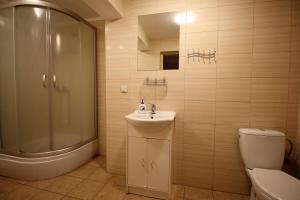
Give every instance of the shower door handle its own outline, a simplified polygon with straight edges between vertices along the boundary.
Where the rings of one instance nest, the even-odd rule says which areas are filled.
[[[56,75],[53,75],[53,79],[52,77],[53,82],[53,86],[55,89],[57,85],[56,81],[57,81]]]
[[[47,77],[46,74],[43,74],[42,77],[42,84],[45,89],[47,87],[46,80]]]

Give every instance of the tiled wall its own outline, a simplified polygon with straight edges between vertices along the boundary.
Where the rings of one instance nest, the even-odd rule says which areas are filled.
[[[299,99],[298,110],[299,108],[298,113],[298,121],[297,126],[298,124],[297,128],[296,143],[295,141],[296,145],[296,155],[298,159],[297,160],[297,167],[299,167],[295,170],[297,170],[296,173],[298,178],[300,178],[300,158],[299,160],[300,156],[300,101]]]
[[[98,124],[99,146],[99,152],[102,156],[106,154],[106,97],[105,99],[106,93],[106,78],[105,57],[105,22],[103,21],[95,21],[97,22],[92,22],[93,26],[97,28],[97,33],[96,37],[97,41],[97,51],[96,49],[97,57],[97,97],[98,101],[97,103],[98,111],[97,109],[98,115]]]
[[[124,116],[136,109],[141,98],[145,96],[146,102],[155,102],[160,110],[173,110],[177,111],[176,126],[173,148],[173,182],[181,184],[230,192],[243,193],[249,193],[249,182],[244,170],[239,151],[237,128],[242,127],[272,128],[284,131],[290,139],[295,139],[300,82],[300,1],[294,0],[152,0],[124,0],[124,18],[106,23],[106,91],[107,165],[108,171],[121,174],[125,174],[125,148],[126,124]],[[182,28],[180,36],[180,71],[165,71],[147,72],[137,71],[137,49],[138,15],[174,11],[186,11],[192,11],[197,17],[195,22]],[[201,62],[187,62],[186,55],[187,50],[192,48],[207,49],[217,49],[217,63],[205,64]],[[165,76],[168,82],[168,88],[154,87],[146,87],[141,84],[146,76],[159,78]],[[118,87],[128,84],[129,92],[121,94]]]

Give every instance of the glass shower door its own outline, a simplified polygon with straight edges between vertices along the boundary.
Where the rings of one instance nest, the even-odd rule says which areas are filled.
[[[14,8],[0,9],[0,74],[0,148],[9,151],[15,152],[19,151],[18,144],[18,133],[17,114],[16,91],[15,76],[14,57],[14,53],[13,20]]]
[[[51,32],[51,69],[51,78],[52,90],[50,94],[51,96],[51,109],[52,131],[53,142],[52,144],[53,150],[56,150],[72,146],[81,142],[81,84],[80,80],[81,76],[80,65],[81,65],[80,44],[80,22],[69,16],[51,9],[50,14],[51,18],[50,22]]]
[[[94,38],[95,40],[94,30],[89,26],[83,23],[80,24],[81,46],[81,68],[80,66],[81,74],[81,100],[82,101],[81,108],[81,114],[82,118],[81,122],[82,126],[82,140],[85,141],[95,136],[95,83],[95,64],[96,66],[95,59],[95,46]]]
[[[30,6],[21,6],[19,7],[15,7],[15,39],[15,77],[16,85],[17,107],[18,130],[19,134],[19,149],[21,152],[32,153],[50,151],[49,116],[48,85],[47,80],[48,76],[47,49],[47,9]]]

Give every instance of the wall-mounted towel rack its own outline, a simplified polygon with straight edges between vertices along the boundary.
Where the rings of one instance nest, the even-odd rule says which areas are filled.
[[[164,77],[160,79],[155,78],[153,79],[152,79],[148,77],[144,80],[144,85],[151,85],[162,86],[166,86],[167,84],[166,78]]]
[[[189,49],[188,48],[187,59],[188,57],[188,62],[189,64],[190,60],[191,57],[193,62],[197,61],[199,62],[201,58],[203,62],[205,65],[205,60],[208,60],[210,65],[212,58],[215,63],[216,61],[216,52],[215,48],[212,52],[210,49],[208,53],[206,53],[204,49],[202,52],[202,54],[199,50],[199,47],[196,52],[194,48],[193,47],[191,54]]]

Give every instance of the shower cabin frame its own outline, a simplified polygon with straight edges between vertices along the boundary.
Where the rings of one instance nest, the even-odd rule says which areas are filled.
[[[97,79],[97,33],[97,29],[92,25],[84,19],[77,14],[70,10],[49,2],[34,0],[18,0],[1,4],[0,5],[0,10],[6,8],[11,8],[12,6],[14,12],[15,7],[20,6],[34,6],[43,8],[47,10],[46,18],[47,26],[46,30],[48,34],[46,40],[47,62],[47,69],[50,74],[52,70],[51,65],[51,45],[50,22],[51,18],[50,11],[51,9],[65,14],[75,19],[80,22],[82,22],[87,25],[94,30],[94,52],[93,50],[94,58],[94,133],[95,133],[93,137],[85,141],[81,141],[74,145],[64,148],[56,150],[53,150],[53,132],[51,126],[51,111],[49,111],[50,145],[50,151],[32,153],[26,152],[21,152],[19,147],[19,152],[14,152],[0,149],[0,155],[2,154],[10,156],[15,156],[19,158],[42,158],[54,156],[58,156],[62,154],[67,154],[80,148],[87,145],[89,143],[97,143],[98,133],[98,117],[97,96],[98,92]],[[51,105],[51,96],[50,87],[48,87],[49,97],[49,105]],[[13,38],[13,42],[15,45],[15,38]],[[91,152],[91,149],[86,150]],[[14,56],[14,61],[15,59],[15,53]],[[15,23],[15,20],[12,21]]]

